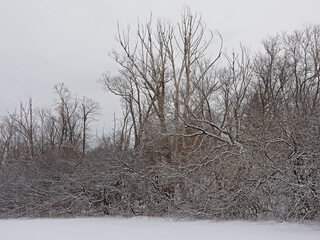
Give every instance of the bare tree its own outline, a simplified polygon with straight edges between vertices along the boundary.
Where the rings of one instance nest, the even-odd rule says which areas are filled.
[[[24,143],[24,148],[25,148],[27,152],[25,152],[25,157],[29,157],[32,158],[35,156],[34,135],[35,130],[34,111],[32,104],[32,99],[30,98],[27,106],[25,107],[21,102],[20,105],[20,113],[19,115],[15,114],[10,114],[11,118],[15,121],[16,125],[16,130],[19,134]],[[21,152],[23,151],[21,148]]]
[[[182,16],[181,23],[175,26],[165,22],[157,21],[154,33],[152,20],[148,21],[146,25],[138,24],[136,42],[132,44],[130,40],[129,32],[123,33],[118,29],[118,41],[124,53],[123,56],[115,51],[112,56],[121,67],[120,75],[116,77],[105,76],[101,83],[111,92],[122,97],[130,114],[135,138],[135,148],[142,144],[142,133],[146,133],[147,126],[156,122],[159,127],[159,137],[163,135],[163,141],[159,144],[170,152],[168,133],[168,128],[175,126],[173,130],[178,133],[181,124],[180,117],[187,118],[189,113],[201,107],[194,93],[195,88],[201,89],[207,99],[215,88],[212,71],[214,65],[220,57],[221,47],[216,58],[211,59],[207,57],[206,53],[210,48],[213,42],[213,33],[207,30],[200,16],[191,14],[187,9]],[[174,141],[174,148],[177,153],[179,147],[179,136],[175,136]],[[187,128],[182,127],[184,135]],[[190,108],[193,103],[195,109]],[[206,91],[209,86],[209,93]],[[185,142],[184,138],[180,139]]]
[[[9,117],[5,117],[1,119],[0,128],[0,153],[0,166],[3,167],[5,166],[10,156],[11,150],[10,150],[13,136],[15,131],[14,126],[15,126],[14,123],[13,119]]]
[[[75,96],[74,98],[72,94],[67,87],[64,86],[64,84],[59,84],[54,86],[59,98],[56,104],[56,107],[58,115],[57,122],[59,125],[59,132],[60,136],[59,143],[59,148],[63,148],[69,151],[76,153],[81,152],[78,150],[81,135],[80,130],[80,121],[81,117],[79,115],[78,109],[79,105],[79,101]]]
[[[81,99],[80,106],[80,110],[82,114],[82,156],[86,155],[85,154],[88,138],[88,128],[90,123],[95,120],[95,117],[99,114],[100,110],[100,107],[98,102],[94,101],[93,100],[86,97],[84,97]]]

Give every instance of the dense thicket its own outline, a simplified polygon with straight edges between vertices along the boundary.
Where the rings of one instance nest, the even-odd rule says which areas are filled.
[[[265,39],[261,52],[252,54],[243,46],[238,53],[227,54],[222,52],[222,36],[208,31],[199,16],[186,11],[177,25],[161,21],[139,24],[135,35],[119,30],[118,41],[122,50],[111,54],[120,67],[117,75],[105,74],[101,81],[104,87],[122,99],[123,118],[117,121],[117,127],[110,137],[101,137],[98,147],[87,151],[88,125],[100,110],[98,104],[86,98],[81,101],[73,96],[63,85],[55,86],[59,97],[54,111],[34,110],[31,103],[25,107],[21,106],[20,114],[15,114],[2,118],[0,125],[0,178],[0,217],[38,216],[117,215],[131,216],[136,215],[212,218],[226,219],[237,218],[292,220],[320,219],[320,26],[310,26],[292,33],[286,33]]]

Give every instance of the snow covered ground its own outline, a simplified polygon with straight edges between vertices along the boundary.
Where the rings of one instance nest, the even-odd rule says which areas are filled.
[[[314,225],[262,222],[250,222],[236,221],[224,222],[202,221],[176,221],[164,219],[142,218],[132,218],[128,219],[120,218],[81,218],[79,219],[40,219],[30,220],[26,219],[20,220],[0,220],[0,240],[7,240],[83,240],[105,239],[120,240],[174,240],[204,240],[208,239],[213,240],[234,240],[258,240],[320,240],[320,226]]]

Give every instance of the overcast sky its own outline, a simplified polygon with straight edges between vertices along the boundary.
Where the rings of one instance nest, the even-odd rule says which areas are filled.
[[[155,19],[159,17],[175,21],[179,20],[182,11],[185,6],[190,7],[191,11],[201,13],[209,29],[217,30],[222,34],[224,41],[224,48],[230,49],[239,47],[240,42],[254,50],[258,49],[263,38],[285,30],[289,32],[309,24],[320,24],[320,0],[204,0],[164,0],[158,1],[144,0],[0,0],[0,116],[5,115],[7,111],[13,112],[19,105],[20,101],[25,102],[32,96],[35,106],[51,106],[55,97],[53,87],[57,83],[64,82],[71,91],[79,96],[87,96],[99,102],[103,110],[102,115],[95,127],[100,129],[105,125],[106,132],[112,130],[113,113],[120,115],[119,105],[116,98],[105,92],[97,82],[104,71],[116,72],[116,66],[108,54],[116,46],[115,35],[118,21],[124,28],[128,24],[135,25],[138,17],[142,19],[148,18],[151,11]]]

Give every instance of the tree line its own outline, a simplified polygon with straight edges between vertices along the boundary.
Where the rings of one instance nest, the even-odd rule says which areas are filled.
[[[132,216],[136,215],[234,219],[319,220],[320,213],[320,25],[309,26],[291,33],[284,33],[266,38],[260,51],[253,54],[242,45],[239,52],[227,53],[223,51],[223,38],[219,33],[208,30],[200,15],[193,14],[187,9],[177,24],[162,20],[138,23],[135,33],[118,28],[117,40],[121,50],[112,52],[111,56],[120,66],[117,74],[105,73],[100,82],[106,90],[120,97],[124,116],[117,120],[112,135],[99,137],[99,145],[88,149],[89,123],[98,116],[100,108],[98,103],[85,97],[81,99],[74,97],[64,85],[55,86],[58,97],[53,110],[34,110],[31,99],[27,105],[21,105],[20,112],[2,118],[0,125],[1,180],[0,185],[0,217],[41,216],[113,215]]]

